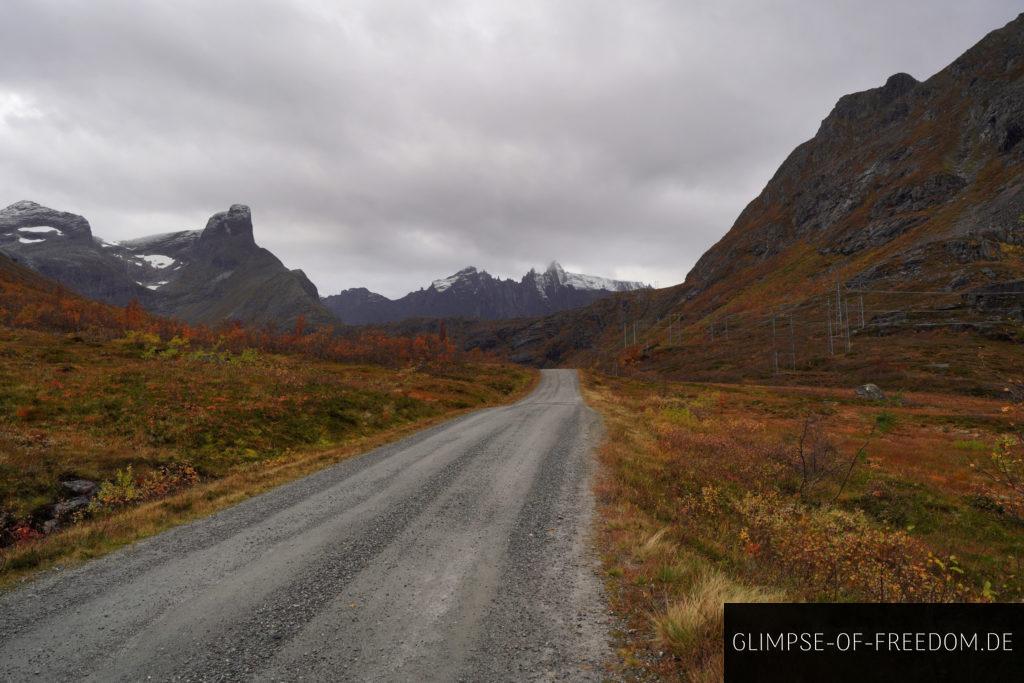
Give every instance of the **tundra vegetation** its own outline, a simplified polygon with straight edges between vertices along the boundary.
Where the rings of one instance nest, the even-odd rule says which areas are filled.
[[[1019,385],[1007,385],[1004,399],[910,392],[881,402],[859,399],[851,389],[686,383],[617,378],[591,372],[584,375],[584,396],[604,416],[609,435],[599,454],[602,468],[597,490],[601,513],[598,534],[612,605],[623,622],[619,651],[624,672],[684,680],[718,680],[722,674],[722,603],[732,601],[1016,601],[1024,598],[1021,559],[1024,555],[1024,449],[1019,430],[1024,407],[1013,400]]]
[[[347,336],[325,329],[307,330],[302,322],[285,332],[232,325],[217,329],[191,326],[147,314],[137,305],[119,308],[84,300],[7,262],[0,264],[0,587],[39,569],[81,561],[182,522],[211,512],[462,411],[510,401],[533,385],[536,372],[471,355],[456,353],[442,327],[433,334],[399,338],[375,334]],[[74,482],[96,483],[87,504],[72,505]]]

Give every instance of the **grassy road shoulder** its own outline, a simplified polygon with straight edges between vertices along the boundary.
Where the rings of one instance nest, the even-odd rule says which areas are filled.
[[[626,623],[620,651],[626,672],[678,680],[718,680],[721,676],[721,605],[731,601],[948,601],[1019,600],[1024,594],[1019,558],[1024,554],[1024,529],[1019,496],[990,475],[993,458],[1020,458],[1011,439],[1020,408],[993,400],[933,394],[910,394],[881,403],[858,400],[850,390],[647,382],[583,373],[584,398],[604,416],[608,436],[599,451],[599,538],[613,608]]]
[[[0,548],[0,589],[42,569],[81,562],[162,530],[212,513],[281,484],[464,412],[512,401],[528,393],[537,381],[537,372],[503,364],[472,363],[398,370],[366,365],[353,365],[286,355],[193,351],[129,339],[91,342],[74,336],[0,327],[0,517],[5,517],[6,547]],[[68,495],[60,482],[79,479],[101,483],[89,507],[61,517],[58,531],[41,534],[37,516]]]

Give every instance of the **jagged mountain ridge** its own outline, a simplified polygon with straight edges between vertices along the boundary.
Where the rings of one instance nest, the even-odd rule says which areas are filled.
[[[531,270],[520,280],[500,279],[474,267],[467,267],[448,277],[433,281],[429,287],[408,294],[400,299],[392,300],[363,288],[350,289],[324,298],[324,304],[345,323],[354,325],[387,323],[416,318],[462,318],[490,320],[530,317],[581,307],[615,292],[632,291],[647,287],[643,283],[617,280],[567,272],[555,261],[544,272]]]
[[[255,243],[250,208],[237,204],[212,216],[203,230],[178,231],[114,243],[95,237],[87,220],[74,214],[52,210],[29,201],[20,201],[0,211],[0,250],[21,263],[87,297],[122,306],[134,299],[153,312],[195,323],[215,324],[230,320],[290,325],[301,315],[312,325],[331,324],[337,321],[320,303],[317,290],[301,270],[288,270],[275,255]]]
[[[1024,289],[1024,19],[1023,15],[987,36],[944,69],[921,83],[907,74],[894,74],[881,87],[841,97],[812,139],[798,146],[784,161],[759,196],[748,204],[729,231],[701,257],[681,285],[651,292],[622,294],[580,309],[520,323],[487,325],[466,333],[467,345],[506,350],[514,359],[545,365],[606,363],[632,341],[629,328],[638,320],[652,329],[639,337],[640,366],[691,372],[689,358],[705,359],[709,349],[667,345],[667,320],[672,319],[677,338],[690,329],[700,339],[709,325],[729,314],[763,322],[766,313],[781,308],[810,314],[812,305],[824,328],[824,296],[838,286],[879,291],[949,292],[947,297],[929,296],[934,306],[984,300],[979,291]],[[721,364],[737,370],[752,361],[766,367],[759,354],[749,352],[771,342],[750,336],[746,354],[721,359]],[[895,294],[892,308],[906,305]]]

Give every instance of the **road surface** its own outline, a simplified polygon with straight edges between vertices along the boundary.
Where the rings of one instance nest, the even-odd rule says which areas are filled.
[[[263,494],[208,518],[169,531],[72,570],[55,571],[0,597],[0,680],[419,680],[600,680],[607,649],[608,618],[586,535],[592,513],[590,451],[600,431],[598,417],[583,404],[574,371],[544,371],[539,387],[520,403],[473,413]]]

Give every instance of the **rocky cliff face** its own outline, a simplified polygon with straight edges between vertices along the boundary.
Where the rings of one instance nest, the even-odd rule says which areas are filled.
[[[397,300],[391,300],[363,288],[352,289],[324,298],[324,304],[346,324],[370,324],[391,322],[414,318],[461,318],[493,320],[529,317],[580,307],[619,291],[630,291],[646,287],[642,283],[621,281],[567,272],[555,261],[543,272],[529,271],[520,281],[499,279],[474,267],[468,267],[446,278],[436,280],[428,287],[409,294]]]
[[[19,201],[0,211],[0,234],[9,234],[20,231],[22,238],[34,238],[39,234],[56,233],[70,241],[89,241],[92,237],[90,225],[83,217],[70,213],[52,210],[30,201]]]
[[[227,320],[290,325],[301,315],[313,325],[336,323],[334,317],[320,304],[317,290],[301,270],[288,270],[272,253],[256,245],[250,209],[242,204],[212,215],[204,230],[172,232],[113,244],[94,237],[87,221],[80,216],[52,210],[23,200],[0,211],[0,250],[31,268],[88,297],[122,305],[135,298],[151,311],[197,323],[216,324]]]
[[[94,239],[88,221],[80,216],[50,209],[29,201],[20,201],[0,210],[0,251],[47,277],[56,280],[87,297],[125,306],[133,298],[147,303],[150,292],[134,278],[124,262],[107,253],[102,242]]]
[[[938,74],[921,83],[906,74],[895,74],[881,87],[841,98],[813,138],[792,152],[762,192],[744,210],[730,231],[701,258],[686,280],[684,297],[700,302],[702,308],[713,307],[744,286],[740,279],[771,276],[768,271],[802,262],[808,271],[816,266],[845,281],[862,286],[899,288],[907,286],[964,289],[1013,275],[1017,267],[1007,254],[1024,242],[1024,86],[1024,15],[995,31]]]
[[[177,237],[175,242],[183,247],[178,257],[185,265],[160,288],[155,310],[187,320],[234,320],[291,325],[301,314],[309,324],[318,325],[336,323],[334,317],[320,304],[318,292],[302,271],[289,271],[273,253],[255,244],[250,207],[237,204],[210,217],[204,230],[189,239],[184,236]]]

